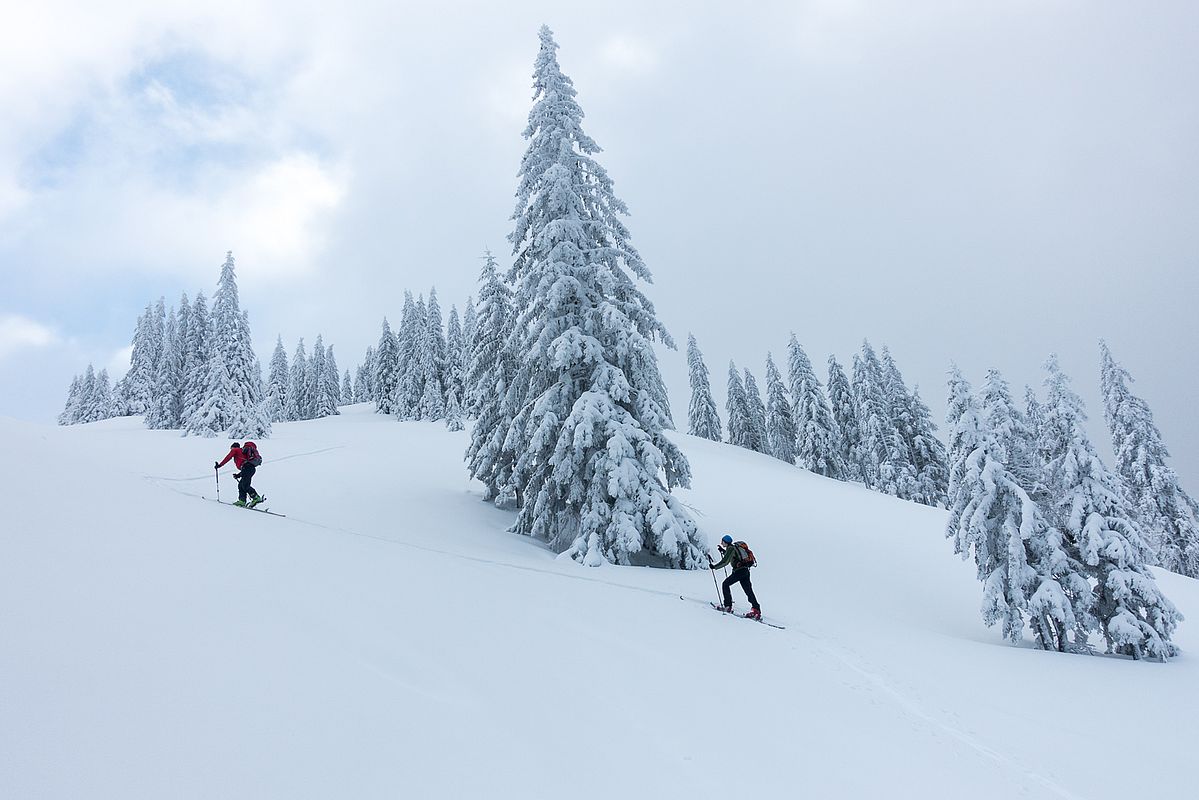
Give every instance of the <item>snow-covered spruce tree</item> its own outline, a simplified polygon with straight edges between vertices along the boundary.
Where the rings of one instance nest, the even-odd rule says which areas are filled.
[[[944,507],[947,501],[948,475],[948,461],[945,446],[935,434],[937,427],[933,421],[931,411],[921,397],[917,386],[910,395],[912,428],[910,448],[916,472],[915,492],[910,499],[922,504],[937,507]]]
[[[1196,503],[1181,487],[1177,475],[1166,463],[1169,453],[1146,402],[1131,392],[1128,384],[1133,380],[1126,369],[1115,362],[1106,343],[1101,340],[1101,388],[1104,400],[1105,418],[1112,440],[1116,470],[1122,479],[1132,508],[1145,534],[1146,542],[1155,563],[1165,569],[1199,579],[1199,520],[1196,515]]]
[[[1043,404],[1039,401],[1033,388],[1026,385],[1025,390],[1025,407],[1024,420],[1029,432],[1033,445],[1030,455],[1030,463],[1029,474],[1036,477],[1035,484],[1029,491],[1036,497],[1041,490],[1040,482],[1044,467],[1044,455],[1041,449],[1042,433],[1044,422],[1044,411]]]
[[[464,359],[467,351],[463,339],[463,332],[456,307],[452,305],[448,318],[446,328],[446,350],[444,370],[445,390],[448,415],[449,396],[457,397],[459,401],[459,413],[461,416],[461,400],[463,396],[463,391],[466,365]]]
[[[1182,617],[1160,590],[1139,556],[1144,550],[1139,529],[1117,477],[1099,460],[1083,428],[1085,416],[1081,399],[1071,390],[1054,354],[1046,364],[1047,373],[1042,448],[1048,456],[1045,476],[1048,501],[1045,510],[1051,524],[1063,533],[1073,556],[1086,567],[1089,586],[1076,579],[1066,582],[1080,627],[1074,644],[1081,647],[1086,631],[1097,630],[1103,634],[1109,652],[1138,657],[1166,658],[1177,653],[1170,636]]]
[[[810,361],[795,335],[791,334],[788,347],[788,378],[793,406],[792,410],[796,432],[796,455],[799,465],[817,474],[833,478],[842,478],[844,473],[843,446],[839,429],[833,417],[821,383],[815,374]]]
[[[884,409],[887,417],[885,456],[879,464],[879,480],[884,493],[907,500],[914,500],[919,491],[916,487],[916,459],[912,451],[912,441],[916,438],[912,416],[912,396],[888,347],[883,344],[882,355],[879,360]]]
[[[96,375],[93,364],[89,363],[83,374],[80,382],[79,401],[78,407],[72,424],[83,424],[93,420],[96,388]]]
[[[318,334],[309,366],[308,384],[313,403],[312,408],[312,418],[317,419],[339,414],[336,403],[333,388],[336,382],[336,377],[331,378],[328,363],[329,354],[323,343],[323,337]]]
[[[415,303],[410,293],[406,291],[398,337],[398,370],[395,390],[394,413],[401,420],[418,418],[420,400],[423,394],[423,351],[425,332],[425,308],[423,296]]]
[[[669,488],[690,483],[686,458],[662,433],[670,417],[661,403],[661,380],[652,346],[655,338],[674,346],[650,303],[634,281],[651,279],[620,217],[628,211],[613,190],[611,178],[593,157],[600,147],[582,131],[582,114],[572,82],[559,69],[552,32],[544,26],[534,72],[534,101],[524,135],[529,142],[520,167],[512,241],[515,258],[511,273],[519,319],[512,331],[528,380],[518,391],[524,400],[507,438],[518,457],[514,478],[524,497],[514,530],[546,539],[554,549],[587,564],[629,563],[646,551],[676,567],[696,568],[704,562],[702,535]]]
[[[715,401],[712,396],[709,372],[694,336],[689,333],[687,352],[691,398],[689,409],[689,434],[718,442],[722,441],[722,426]]]
[[[92,393],[87,422],[91,422],[109,419],[114,416],[112,408],[113,406],[112,389],[107,369],[102,368],[97,375]]]
[[[517,370],[517,356],[511,351],[513,318],[512,292],[499,275],[494,257],[488,252],[480,276],[479,300],[470,348],[471,358],[465,381],[469,413],[476,418],[465,458],[471,476],[485,484],[484,499],[505,505],[517,501],[511,480],[515,454],[503,446],[515,414],[510,402],[510,389]]]
[[[1028,445],[1016,419],[1007,386],[997,372],[990,371],[979,407],[959,373],[953,401],[963,414],[953,428],[959,445],[973,445],[961,464],[952,504],[954,510],[947,533],[964,559],[973,554],[979,579],[983,584],[982,616],[988,626],[1001,622],[1004,637],[1014,642],[1020,642],[1026,616],[1030,621],[1036,643],[1043,649],[1062,649],[1062,633],[1077,625],[1069,597],[1054,572],[1068,562],[1055,531],[1051,531],[1041,510],[1006,466],[1013,452]]]
[[[385,316],[382,325],[382,330],[378,346],[375,352],[375,367],[373,375],[373,394],[377,413],[398,414],[396,406],[400,373],[399,362],[399,343]],[[411,304],[411,296],[406,294],[406,306]]]
[[[160,343],[153,340],[153,308],[148,304],[142,315],[138,318],[133,338],[129,369],[120,384],[121,403],[130,415],[146,414],[152,400],[151,389],[153,383],[156,358],[155,351],[161,347]]]
[[[748,368],[743,369],[745,389],[745,396],[748,426],[748,448],[757,452],[769,454],[769,446],[767,428],[766,411],[756,379]]]
[[[340,400],[342,405],[348,405],[356,402],[353,387],[350,370],[347,368],[344,372],[341,389]]]
[[[356,369],[354,380],[354,396],[356,402],[375,402],[375,393],[373,383],[373,377],[375,370],[375,352],[373,346],[367,346],[363,360]]]
[[[844,471],[841,479],[851,481],[864,482],[864,478],[857,463],[856,455],[861,447],[861,436],[856,405],[851,385],[842,367],[833,354],[828,357],[828,394],[831,413],[840,437],[837,443],[840,447],[840,456]]]
[[[213,343],[212,324],[205,296],[201,291],[193,302],[186,357],[186,382],[181,417],[185,432],[191,432],[191,420],[204,402]]]
[[[888,458],[889,434],[892,428],[881,366],[876,354],[869,342],[864,340],[860,353],[853,357],[852,384],[855,405],[857,410],[860,439],[854,456],[867,486],[878,491],[885,491],[889,487],[880,472]]]
[[[286,394],[285,417],[288,421],[296,421],[310,419],[314,402],[309,390],[309,368],[308,357],[302,336],[298,342],[292,358],[289,370],[289,386]]]
[[[341,386],[339,382],[340,376],[339,368],[335,357],[332,344],[326,348],[326,358],[325,360],[326,372],[334,407],[336,414],[336,408],[342,404],[341,395]]]
[[[955,540],[955,553],[967,557],[956,538],[957,532],[961,527],[961,518],[973,496],[973,487],[966,482],[967,459],[983,442],[983,428],[981,415],[971,386],[956,364],[951,364],[947,385],[947,406],[946,419],[949,441],[947,453],[949,471],[947,492],[949,516],[945,535]]]
[[[435,287],[430,293],[425,315],[425,325],[420,359],[421,379],[423,386],[417,413],[418,419],[433,420],[442,420],[445,415],[445,379],[446,345],[440,309]]]
[[[290,383],[290,371],[288,361],[280,334],[270,362],[266,391],[265,412],[271,422],[279,422],[288,420],[288,398]]]
[[[796,427],[792,412],[792,406],[781,376],[773,360],[772,355],[768,353],[766,374],[767,390],[767,400],[766,409],[768,453],[774,457],[789,464],[794,464],[796,457]]]
[[[726,400],[726,407],[728,430],[728,443],[752,450],[752,434],[745,388],[740,373],[731,359],[729,365]]]
[[[229,252],[223,265],[213,306],[213,351],[220,354],[219,362],[225,371],[222,387],[218,389],[211,375],[206,391],[227,391],[230,396],[227,402],[206,403],[201,412],[204,435],[215,435],[223,430],[232,438],[264,438],[270,436],[270,423],[262,412],[261,379],[252,345],[247,318],[240,310],[233,255]]]
[[[73,378],[70,387],[67,400],[63,410],[57,417],[57,421],[60,426],[64,426],[77,424],[80,411],[82,387],[83,383],[80,375],[76,374]]]
[[[166,317],[162,352],[159,358],[155,379],[153,384],[151,405],[145,417],[145,423],[148,428],[160,430],[177,429],[182,427],[181,415],[182,397],[184,381],[183,368],[185,343],[179,338],[175,312],[173,308]]]

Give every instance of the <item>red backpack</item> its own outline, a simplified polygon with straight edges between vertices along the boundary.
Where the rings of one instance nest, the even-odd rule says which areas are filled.
[[[261,455],[258,450],[256,444],[252,442],[245,442],[242,447],[243,454],[245,458],[245,463],[255,467],[261,466],[263,460]]]
[[[735,547],[735,558],[737,562],[737,567],[745,566],[750,567],[756,566],[756,558],[752,551],[744,541],[736,541],[733,546]]]

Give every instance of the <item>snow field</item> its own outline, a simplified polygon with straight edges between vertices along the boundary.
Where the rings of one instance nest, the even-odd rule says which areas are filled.
[[[679,493],[713,543],[724,531],[748,540],[761,562],[753,581],[767,616],[789,626],[784,632],[712,613],[713,583],[706,573],[579,565],[557,559],[539,543],[504,533],[513,516],[481,502],[461,463],[467,436],[427,423],[398,423],[355,405],[338,417],[276,425],[255,485],[287,519],[243,512],[198,499],[214,490],[211,466],[229,443],[142,429],[137,418],[59,429],[0,420],[10,456],[0,467],[5,513],[0,539],[0,797],[17,797],[709,797],[734,791],[753,797],[1116,797],[1151,787],[1167,795],[1189,791],[1188,757],[1196,744],[1198,638],[1185,622],[1176,637],[1184,655],[1166,665],[1058,654],[1008,646],[978,620],[979,584],[942,537],[945,513],[824,479],[748,451],[675,434],[693,466],[694,489]],[[1160,572],[1163,589],[1185,614],[1199,615],[1197,582]],[[237,497],[226,466],[221,497]]]

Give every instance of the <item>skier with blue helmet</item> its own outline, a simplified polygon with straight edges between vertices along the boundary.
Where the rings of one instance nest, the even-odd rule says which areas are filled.
[[[739,582],[753,609],[744,616],[754,619],[761,620],[761,609],[753,590],[750,577],[750,567],[756,563],[754,556],[744,542],[735,542],[730,534],[722,537],[719,549],[723,555],[719,562],[713,563],[709,557],[709,568],[715,570],[731,565],[732,571],[722,584],[724,611],[732,613],[733,607],[731,585]]]

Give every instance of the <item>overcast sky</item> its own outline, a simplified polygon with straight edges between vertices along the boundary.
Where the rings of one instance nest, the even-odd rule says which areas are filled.
[[[264,363],[279,333],[289,349],[321,332],[344,368],[355,366],[386,314],[398,319],[403,290],[437,286],[445,312],[471,294],[484,247],[509,260],[508,234],[539,24],[551,25],[604,163],[633,214],[627,224],[656,281],[647,291],[678,342],[695,332],[722,403],[729,358],[763,376],[767,349],[779,359],[793,330],[820,368],[830,352],[846,363],[863,338],[889,345],[906,377],[943,416],[946,366],[955,359],[977,385],[988,367],[1003,369],[1019,395],[1054,350],[1089,406],[1096,443],[1109,452],[1097,393],[1098,338],[1105,337],[1150,404],[1191,492],[1199,491],[1199,428],[1191,421],[1197,386],[1199,175],[1199,3],[1035,2],[544,3],[355,3],[332,14],[329,3],[154,2],[24,3],[6,9],[0,47],[0,414],[49,422],[61,409],[71,377],[90,361],[113,369],[123,361],[136,317],[148,301],[213,290],[226,249],[237,257],[241,295]],[[661,354],[678,421],[685,420],[688,393],[683,355]]]

